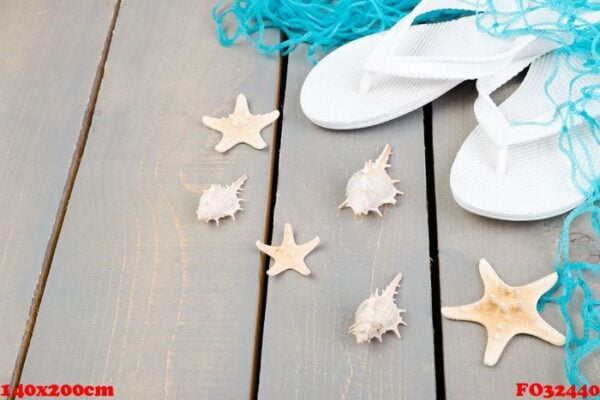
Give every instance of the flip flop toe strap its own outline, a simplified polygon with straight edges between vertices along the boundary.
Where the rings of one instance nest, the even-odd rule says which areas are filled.
[[[560,127],[560,121],[552,118],[553,109],[535,118],[536,121],[553,121],[549,123],[516,125],[510,122],[503,111],[494,101],[491,97],[492,93],[522,71],[538,57],[514,61],[509,67],[493,75],[478,79],[476,85],[478,96],[474,104],[474,110],[476,118],[485,133],[497,147],[496,157],[494,161],[496,173],[501,174],[506,174],[509,151],[511,146],[533,142],[558,134]],[[544,81],[548,78],[550,66],[552,61],[551,56],[546,56],[536,62],[537,64],[531,68],[526,79]],[[529,85],[540,89],[539,92],[531,93],[530,98],[531,104],[534,104],[539,96],[543,96],[543,84],[539,83],[534,85]]]
[[[532,35],[524,36],[509,40],[496,38],[478,30],[474,16],[451,21],[431,24],[421,30],[424,35],[431,34],[434,41],[440,41],[436,54],[418,54],[425,43],[414,43],[406,48],[407,41],[416,40],[410,38],[408,32],[412,29],[416,29],[413,24],[417,17],[429,12],[449,9],[478,12],[486,11],[472,2],[457,0],[423,0],[411,12],[385,33],[366,60],[364,66],[365,73],[360,84],[360,93],[364,94],[368,92],[379,75],[423,79],[473,79],[492,74],[508,66],[514,58],[546,53],[553,45],[541,44],[541,40]],[[457,52],[447,51],[453,45],[457,47]],[[480,42],[476,39],[482,36],[486,38]],[[400,46],[404,46],[403,51],[399,51]]]

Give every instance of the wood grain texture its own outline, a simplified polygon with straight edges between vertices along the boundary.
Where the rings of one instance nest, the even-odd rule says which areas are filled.
[[[313,274],[307,278],[291,271],[269,278],[260,376],[259,399],[434,399],[435,390],[425,174],[422,114],[418,112],[376,128],[350,132],[327,131],[313,125],[303,116],[299,102],[300,87],[311,66],[301,50],[289,58],[274,226],[273,244],[281,241],[284,223],[290,222],[294,227],[298,242],[305,242],[319,234],[322,244],[305,259]],[[392,178],[403,180],[398,186],[405,194],[394,207],[383,207],[383,219],[374,214],[361,218],[355,218],[350,209],[336,210],[343,201],[347,180],[369,160],[377,157],[387,142],[394,146],[389,172]],[[403,316],[409,327],[401,328],[402,340],[388,332],[382,342],[357,345],[354,336],[347,333],[357,307],[376,288],[384,288],[399,271],[405,274],[397,296],[399,307],[409,310]]]
[[[0,138],[0,217],[0,277],[0,382],[9,383],[28,318],[29,310],[55,220],[93,85],[115,4],[115,0],[87,1],[70,0],[24,1],[15,0],[0,2]]]
[[[222,48],[214,36],[214,24],[210,18],[211,1],[182,0],[163,2],[124,0],[121,6],[90,134],[55,256],[23,375],[22,382],[73,382],[114,385],[117,399],[237,399],[250,397],[258,297],[260,256],[253,243],[263,237],[270,159],[270,150],[258,151],[242,144],[223,155],[213,150],[221,135],[201,125],[201,115],[224,116],[232,112],[237,94],[245,92],[253,112],[265,112],[273,110],[278,60],[257,55],[251,45],[239,44],[234,50]],[[229,184],[245,173],[250,175],[241,197],[247,199],[244,211],[216,226],[195,219],[199,194],[187,189],[207,188],[211,182]],[[272,131],[266,129],[263,134],[270,144]]]
[[[450,169],[456,153],[467,136],[476,125],[473,113],[475,91],[472,84],[464,84],[433,104],[433,124],[439,252],[442,298],[442,305],[463,305],[477,300],[483,295],[483,286],[478,270],[478,260],[483,257],[491,263],[504,281],[514,286],[530,283],[553,272],[552,262],[555,255],[557,241],[562,225],[562,217],[536,222],[502,222],[473,215],[459,207],[453,200],[449,184]],[[562,366],[564,353],[563,348],[551,345],[536,338],[520,335],[511,340],[495,368],[483,366],[483,357],[487,335],[484,328],[476,324],[443,319],[443,332],[446,392],[448,400],[470,398],[505,399],[514,397],[516,382],[541,382],[545,384],[566,384]],[[592,257],[598,254],[598,244],[586,243],[585,224],[580,222],[574,229],[575,257]],[[563,332],[565,328],[557,308],[550,304],[542,314],[554,327]],[[517,82],[513,82],[507,89],[516,87]],[[589,366],[590,377],[595,375]],[[509,94],[505,90],[501,98]]]

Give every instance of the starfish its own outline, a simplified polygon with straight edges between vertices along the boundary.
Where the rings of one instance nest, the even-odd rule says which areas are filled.
[[[261,136],[260,131],[275,121],[280,115],[278,110],[265,114],[251,114],[248,105],[246,98],[243,94],[239,94],[237,98],[235,108],[232,114],[224,118],[217,118],[206,116],[202,118],[203,123],[210,128],[221,132],[222,138],[215,148],[216,151],[223,153],[240,143],[245,143],[257,149],[264,149],[267,145]]]
[[[293,269],[304,276],[310,275],[312,271],[305,265],[304,258],[319,244],[320,240],[318,236],[304,244],[298,245],[295,241],[292,228],[290,224],[286,222],[284,229],[283,241],[281,246],[269,246],[259,241],[255,242],[259,250],[265,253],[275,260],[275,263],[271,266],[267,272],[268,276],[273,276],[289,269]]]
[[[565,337],[546,322],[537,311],[537,304],[540,297],[554,286],[558,278],[556,272],[541,279],[526,285],[517,287],[510,286],[500,279],[492,267],[485,259],[481,259],[479,265],[480,274],[485,288],[484,295],[479,301],[466,305],[454,307],[442,307],[442,313],[446,318],[474,322],[481,324],[486,328],[488,336],[484,359],[484,365],[491,366],[496,364],[509,340],[519,334],[526,334],[537,337],[558,346],[565,345]]]

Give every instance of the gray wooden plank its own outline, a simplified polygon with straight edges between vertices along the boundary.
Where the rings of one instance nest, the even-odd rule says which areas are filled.
[[[4,1],[0,3],[0,113],[0,197],[0,241],[2,247],[0,260],[0,382],[9,383],[28,318],[29,310],[55,220],[93,85],[115,6],[115,0],[88,1],[68,0],[48,0],[44,1]]]
[[[250,397],[258,299],[260,256],[253,243],[263,237],[271,150],[258,151],[247,146],[239,146],[223,155],[213,150],[221,135],[201,125],[201,115],[226,115],[232,111],[237,93],[246,93],[253,111],[264,112],[274,109],[278,59],[259,56],[249,44],[223,49],[214,37],[214,25],[210,18],[211,1],[181,0],[165,2],[126,0],[121,5],[94,120],[57,249],[23,375],[22,382],[74,382],[113,385],[118,399],[234,399]],[[219,227],[195,220],[198,195],[185,187],[207,188],[210,182],[230,183],[246,172],[249,176],[242,197],[248,200],[235,221],[223,220]],[[270,143],[270,130],[262,134]]]
[[[559,217],[542,221],[516,223],[497,221],[473,215],[459,207],[453,200],[449,185],[449,172],[456,153],[464,140],[476,125],[473,113],[474,89],[473,84],[464,84],[433,104],[433,131],[435,164],[438,236],[442,305],[463,305],[479,299],[484,291],[478,271],[478,259],[485,257],[509,285],[525,285],[554,271],[552,264],[563,219]],[[470,398],[503,399],[515,397],[516,382],[539,382],[553,385],[567,383],[562,370],[563,349],[528,336],[519,335],[510,342],[495,368],[482,365],[486,339],[485,329],[475,324],[443,319],[443,334],[446,392],[448,400]],[[574,246],[574,257],[590,257],[598,253],[598,244],[586,243],[586,224],[582,221],[574,226],[573,240],[582,243]],[[564,325],[555,306],[549,305],[542,315],[554,326],[564,332]],[[598,368],[591,366],[587,369],[590,377],[598,376]],[[519,82],[513,82],[500,96],[505,97]]]
[[[313,273],[308,279],[291,271],[269,278],[259,388],[259,399],[434,399],[435,389],[428,240],[423,128],[421,111],[376,128],[350,132],[326,131],[311,124],[302,114],[299,103],[300,87],[310,67],[305,55],[300,51],[291,56],[288,69],[273,241],[280,244],[284,222],[294,225],[297,241],[304,242],[319,234],[322,243],[306,260]],[[394,145],[390,176],[403,181],[398,187],[406,193],[395,207],[383,208],[383,219],[373,214],[359,219],[348,209],[337,211],[337,207],[344,199],[345,186],[349,177],[363,166],[366,160],[376,158],[387,142]],[[376,288],[383,288],[399,271],[405,274],[397,298],[400,307],[408,310],[404,317],[409,327],[401,328],[402,340],[388,332],[381,344],[358,345],[347,332],[354,319],[355,308]]]

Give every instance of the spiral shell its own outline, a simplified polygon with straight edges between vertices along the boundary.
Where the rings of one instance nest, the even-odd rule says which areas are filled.
[[[235,220],[234,214],[238,211],[244,210],[240,207],[240,202],[245,201],[237,196],[242,186],[248,178],[245,174],[229,186],[223,186],[219,184],[213,184],[201,194],[197,211],[197,218],[206,222],[215,221],[219,226],[219,219],[229,216]]]
[[[399,338],[398,324],[406,325],[400,314],[406,311],[398,308],[395,303],[394,298],[396,290],[403,276],[400,272],[396,276],[380,295],[377,288],[374,294],[360,304],[356,311],[355,318],[355,322],[350,328],[348,332],[355,335],[357,343],[369,343],[373,338],[377,338],[381,343],[383,334],[389,331],[393,331]]]
[[[350,207],[356,215],[365,215],[372,211],[382,216],[379,207],[385,204],[396,204],[395,195],[402,194],[394,185],[400,180],[392,180],[385,170],[390,166],[387,163],[392,150],[392,146],[387,144],[379,157],[374,162],[370,160],[366,162],[364,168],[352,175],[347,184],[346,191],[346,200],[338,207],[341,209],[346,207]]]

